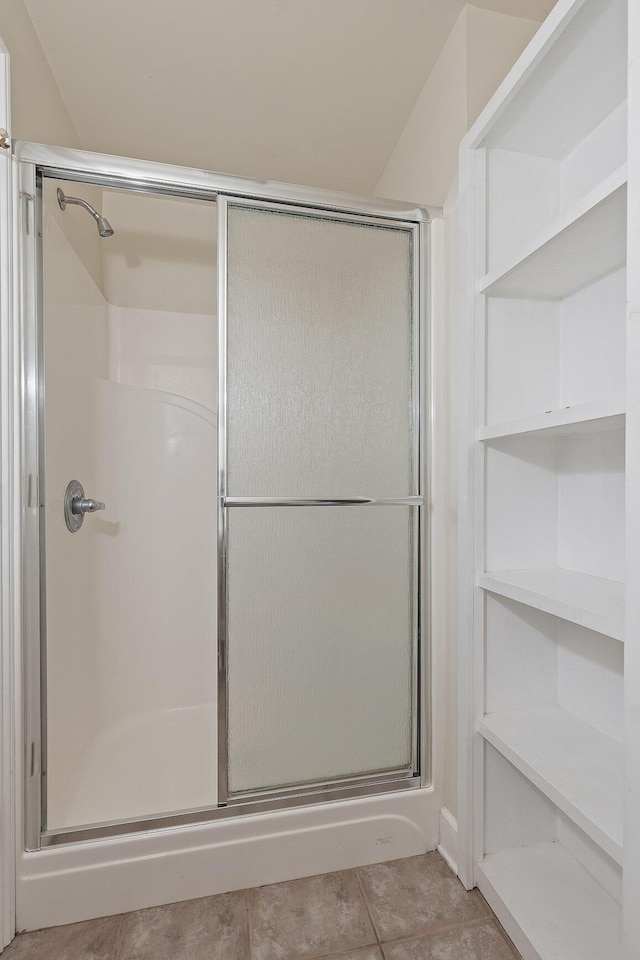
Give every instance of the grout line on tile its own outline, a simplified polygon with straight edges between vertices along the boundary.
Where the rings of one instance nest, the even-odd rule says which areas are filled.
[[[256,888],[247,888],[241,891],[244,903],[245,911],[245,917],[247,936],[247,960],[253,960],[253,955],[251,929],[250,900],[250,890]]]
[[[430,936],[434,936],[460,929],[467,928],[473,928],[492,923],[493,917],[483,917],[472,920],[467,920],[462,922],[442,923],[436,924],[413,933],[407,936],[392,939],[381,942],[381,946],[392,945],[403,943]]]
[[[356,877],[356,882],[359,890],[376,939],[379,945],[381,942],[381,938],[373,916],[359,872],[359,868],[354,868],[354,872]]]
[[[124,944],[126,923],[128,914],[120,914],[120,921],[115,938],[115,947],[113,953],[113,960],[127,960],[123,957],[124,951]]]
[[[377,949],[382,957],[382,945],[378,942],[374,942],[363,944],[358,946],[346,947],[341,947],[329,953],[317,955],[297,955],[286,958],[286,960],[332,960],[332,958],[341,958],[350,953],[354,953],[372,948]]]

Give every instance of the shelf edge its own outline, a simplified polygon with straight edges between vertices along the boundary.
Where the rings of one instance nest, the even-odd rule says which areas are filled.
[[[624,619],[615,619],[574,605],[567,601],[548,596],[520,586],[504,581],[490,573],[482,573],[478,575],[477,584],[481,589],[520,603],[594,631],[618,641],[624,642]]]
[[[623,401],[616,401],[582,404],[562,409],[553,409],[548,412],[482,426],[477,430],[476,439],[481,442],[544,431],[559,431],[571,435],[571,427],[592,424],[594,433],[600,430],[619,429],[624,428],[625,411]],[[575,433],[587,432],[579,429]],[[605,424],[600,421],[610,421]]]
[[[491,293],[491,288],[510,275],[555,239],[626,185],[628,178],[628,165],[625,163],[614,171],[580,201],[555,220],[549,227],[539,233],[521,253],[509,263],[487,273],[478,280],[477,293],[487,295]]]
[[[565,794],[513,748],[492,728],[486,715],[478,720],[477,732],[510,763],[598,846],[620,866],[623,861],[623,844],[608,833],[574,804]]]

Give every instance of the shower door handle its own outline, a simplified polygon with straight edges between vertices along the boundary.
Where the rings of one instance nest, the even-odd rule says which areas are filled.
[[[105,503],[94,499],[85,497],[84,489],[80,483],[76,480],[72,480],[69,484],[66,490],[64,500],[64,516],[66,525],[70,532],[74,533],[78,531],[82,525],[85,513],[93,513],[105,509]]]
[[[78,497],[72,500],[72,514],[79,514],[92,513],[105,509],[105,503],[94,499]]]

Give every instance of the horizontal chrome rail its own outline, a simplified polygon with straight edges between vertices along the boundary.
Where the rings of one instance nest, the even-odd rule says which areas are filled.
[[[251,198],[297,204],[328,210],[344,211],[413,222],[428,222],[443,215],[442,207],[430,206],[424,207],[391,199],[370,198],[319,188],[232,175],[199,169],[83,151],[75,149],[15,140],[13,144],[13,154],[18,160],[36,165],[57,179],[142,190],[149,192],[210,198],[218,194],[227,194],[237,198]]]
[[[408,773],[392,774],[377,779],[368,777],[361,782],[355,781],[333,784],[328,786],[316,785],[298,789],[293,788],[288,795],[267,796],[237,800],[231,799],[228,805],[197,808],[176,813],[158,814],[136,819],[119,820],[43,832],[41,842],[43,848],[60,846],[66,844],[106,839],[184,826],[203,825],[235,817],[278,812],[287,809],[350,799],[370,797],[375,794],[396,793],[422,788],[420,777]]]
[[[236,497],[226,497],[222,498],[223,507],[282,507],[299,506],[304,507],[321,506],[424,506],[424,496],[412,496],[402,498],[370,498],[362,497],[318,499],[301,499],[270,497],[258,498]]]

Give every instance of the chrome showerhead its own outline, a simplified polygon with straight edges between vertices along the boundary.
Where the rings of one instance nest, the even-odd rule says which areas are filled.
[[[97,213],[97,212],[88,202],[81,199],[67,196],[63,192],[59,187],[57,190],[57,199],[61,209],[65,210],[67,204],[75,204],[81,206],[89,212],[96,222],[99,234],[101,238],[106,238],[114,235],[114,230],[108,220]]]
[[[114,230],[109,222],[105,217],[99,216],[96,220],[100,237],[105,238],[112,236],[114,234]]]

